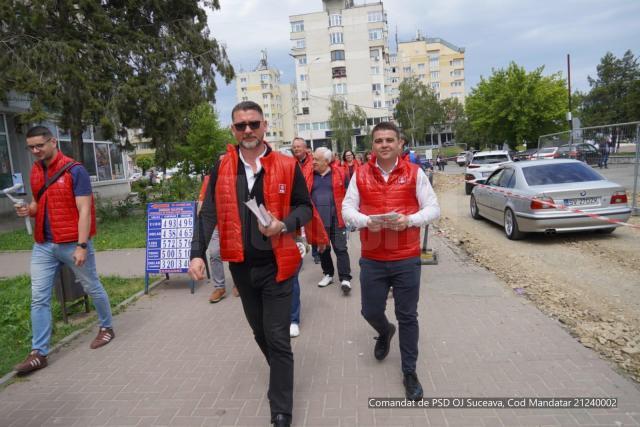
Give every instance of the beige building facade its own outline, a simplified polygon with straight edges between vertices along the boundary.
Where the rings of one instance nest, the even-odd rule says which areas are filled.
[[[268,65],[266,51],[263,50],[261,59],[257,67],[252,71],[237,73],[236,82],[236,98],[238,102],[250,100],[256,102],[262,107],[265,119],[268,123],[268,128],[264,138],[276,149],[285,144],[290,143],[295,133],[296,125],[295,106],[296,89],[292,84],[280,84],[280,71]]]
[[[368,125],[372,125],[390,118],[391,95],[386,89],[385,71],[389,58],[388,33],[386,14],[382,2],[358,5],[348,0],[322,0],[323,11],[290,16],[291,55],[295,62],[298,109],[297,114],[297,133],[313,147],[330,145],[329,106],[332,98],[337,97],[345,102],[348,108],[357,105],[366,112]],[[362,137],[358,135],[363,129],[354,129],[353,149]]]

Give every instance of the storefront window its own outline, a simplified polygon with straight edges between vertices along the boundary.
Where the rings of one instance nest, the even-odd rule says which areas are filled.
[[[83,152],[84,162],[83,164],[87,170],[92,179],[92,181],[97,180],[96,168],[96,164],[94,154],[93,143],[86,143],[86,141],[83,145]]]
[[[108,144],[104,143],[96,143],[95,146],[96,157],[98,177],[98,181],[110,180],[112,179],[110,163],[109,158],[109,151]]]
[[[11,187],[13,184],[10,154],[9,153],[8,136],[6,131],[5,116],[0,113],[0,189]]]
[[[111,161],[112,175],[114,179],[124,179],[125,177],[124,169],[123,158],[121,150],[117,144],[110,144],[110,157]]]

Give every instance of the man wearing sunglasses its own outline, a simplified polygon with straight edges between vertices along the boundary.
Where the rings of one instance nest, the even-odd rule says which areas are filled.
[[[26,148],[36,158],[30,176],[31,188],[34,200],[29,204],[15,206],[17,214],[22,217],[30,216],[35,217],[34,245],[31,262],[31,286],[32,292],[31,311],[32,333],[32,350],[25,360],[15,367],[19,374],[24,374],[46,367],[52,326],[50,300],[55,276],[61,263],[67,265],[72,271],[94,303],[100,324],[99,332],[89,347],[95,349],[107,344],[115,337],[112,326],[112,315],[108,296],[99,279],[96,269],[95,255],[91,240],[96,232],[95,210],[90,179],[87,171],[81,164],[66,156],[58,148],[57,142],[49,129],[43,126],[35,126],[26,133]]]
[[[290,426],[293,401],[293,356],[290,343],[290,316],[293,278],[302,260],[294,239],[295,232],[312,218],[312,204],[302,173],[295,159],[274,151],[263,139],[267,126],[261,107],[254,102],[246,101],[236,105],[232,111],[232,132],[239,145],[228,145],[226,153],[211,170],[209,183],[195,229],[192,243],[189,273],[193,279],[200,280],[205,278],[205,251],[214,229],[218,224],[222,261],[229,261],[229,268],[240,295],[246,317],[256,340],[270,367],[269,398],[272,423],[277,426]],[[244,203],[254,197],[258,205],[263,204],[270,213],[271,221],[267,228],[261,225]]]

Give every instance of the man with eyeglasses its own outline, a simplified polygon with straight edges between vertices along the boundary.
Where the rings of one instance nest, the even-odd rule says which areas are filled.
[[[231,130],[239,145],[229,145],[226,152],[211,170],[209,183],[194,232],[189,273],[193,279],[200,280],[205,278],[205,251],[214,229],[218,225],[222,261],[229,261],[229,269],[239,292],[245,314],[254,336],[270,367],[270,375],[268,395],[271,412],[271,422],[277,426],[290,426],[293,401],[293,357],[290,341],[290,316],[292,292],[292,279],[298,270],[301,260],[300,253],[294,239],[296,231],[312,218],[312,204],[302,173],[295,159],[272,150],[263,138],[267,127],[261,107],[253,101],[243,101],[233,108]],[[271,222],[267,227],[261,225],[244,203],[253,198],[270,212]]]
[[[112,325],[112,315],[108,296],[99,279],[96,269],[95,254],[91,239],[96,233],[95,210],[90,179],[87,171],[81,164],[66,156],[59,150],[57,141],[47,127],[35,126],[26,133],[26,147],[36,159],[31,172],[30,183],[34,199],[30,204],[16,205],[17,215],[35,217],[34,244],[31,262],[31,285],[32,293],[31,310],[32,332],[32,350],[24,361],[14,368],[21,375],[46,367],[52,326],[50,301],[54,280],[60,264],[64,264],[72,270],[87,294],[91,297],[97,313],[100,325],[98,334],[89,347],[95,349],[108,344],[115,336]]]

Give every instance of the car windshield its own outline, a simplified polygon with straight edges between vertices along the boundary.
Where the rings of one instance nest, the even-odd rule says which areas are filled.
[[[589,167],[581,163],[560,163],[558,164],[534,165],[522,168],[525,179],[529,186],[546,185],[594,181],[599,181],[605,179]]]
[[[478,156],[474,157],[472,163],[477,164],[491,164],[509,161],[509,159],[507,155],[486,155],[484,156]]]
[[[552,153],[558,148],[552,147],[548,148],[544,148],[539,151],[539,153]]]

